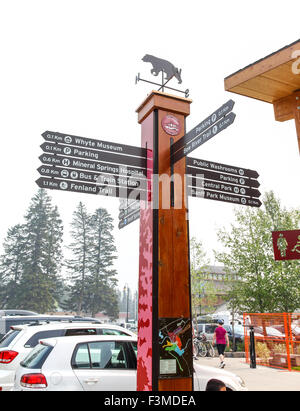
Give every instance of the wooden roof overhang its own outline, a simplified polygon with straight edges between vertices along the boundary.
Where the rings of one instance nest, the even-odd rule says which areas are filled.
[[[225,78],[224,82],[225,86],[225,90],[231,92],[272,104],[274,107],[275,119],[278,121],[285,121],[295,119],[298,137],[299,149],[300,151],[300,39],[295,42],[273,53]]]

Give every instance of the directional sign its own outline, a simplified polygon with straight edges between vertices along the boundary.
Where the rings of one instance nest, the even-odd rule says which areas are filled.
[[[99,185],[106,184],[114,186],[121,186],[133,188],[137,188],[145,190],[147,189],[147,180],[143,179],[127,178],[123,176],[99,173],[90,172],[51,166],[43,165],[38,168],[39,173],[44,176],[49,177],[60,178],[79,181],[95,183]]]
[[[122,210],[128,209],[127,208],[132,206],[133,205],[137,202],[137,200],[123,199],[120,198],[120,203],[119,208],[120,212]]]
[[[147,160],[145,158],[139,157],[130,156],[109,152],[100,151],[83,148],[69,146],[65,146],[60,144],[46,142],[41,145],[42,150],[47,153],[51,153],[60,155],[86,159],[98,161],[104,161],[112,163],[121,164],[131,166],[140,167],[145,169]]]
[[[257,188],[261,185],[257,180],[246,178],[248,177],[241,177],[237,175],[232,175],[199,169],[190,167],[186,167],[186,174],[191,176],[208,180],[213,180],[218,181],[222,183],[226,183],[231,184],[252,187]]]
[[[140,210],[140,204],[139,202],[135,202],[133,205],[125,209],[120,211],[119,215],[119,219],[123,219],[133,213]]]
[[[201,122],[173,145],[173,153],[181,149],[185,146],[191,141],[195,139],[199,134],[203,132],[214,124],[230,112],[231,112],[233,108],[235,103],[233,100],[230,100],[227,102],[203,121]]]
[[[261,193],[258,190],[246,187],[244,187],[228,184],[221,183],[205,179],[197,179],[192,177],[188,177],[188,186],[195,188],[202,189],[206,189],[224,192],[229,194],[233,194],[252,197],[260,197]]]
[[[207,199],[242,205],[256,207],[260,207],[262,204],[260,200],[255,198],[251,198],[243,197],[237,195],[221,193],[222,192],[216,192],[204,189],[200,189],[191,187],[187,187],[187,192],[189,196]]]
[[[133,167],[127,167],[123,165],[118,165],[110,163],[92,161],[79,159],[65,156],[63,157],[51,154],[42,154],[39,158],[42,163],[45,164],[63,167],[66,168],[78,169],[82,170],[93,171],[108,174],[131,176],[135,178],[141,178],[146,176],[146,169],[144,169]]]
[[[212,126],[193,140],[188,144],[174,154],[174,149],[171,158],[171,164],[174,164],[185,156],[193,151],[213,137],[220,133],[220,132],[224,130],[234,122],[236,115],[231,112],[220,120],[214,125]]]
[[[62,179],[55,179],[40,177],[36,182],[40,188],[74,192],[78,193],[82,193],[100,195],[114,197],[128,198],[135,199],[142,199],[146,200],[147,191],[143,191],[135,189],[131,189],[123,187],[116,187],[108,185],[99,185],[88,183],[75,182]]]
[[[140,157],[147,157],[147,150],[143,148],[139,147],[132,146],[111,142],[104,141],[83,137],[66,134],[50,131],[45,131],[42,135],[46,141],[51,142],[75,146],[94,149],[108,152],[112,152],[121,154],[132,155]]]
[[[193,168],[210,170],[219,172],[232,174],[243,177],[254,178],[258,178],[259,176],[260,175],[256,171],[235,166],[226,165],[206,160],[197,159],[189,157],[187,157],[187,161],[186,163],[188,167],[193,167]]]
[[[300,260],[300,230],[290,230],[288,231],[276,231],[272,232],[273,245],[274,251],[274,256],[276,261]]]
[[[125,218],[120,221],[118,226],[120,230],[126,226],[134,221],[135,221],[140,218],[140,211],[137,211],[133,214],[132,214]]]

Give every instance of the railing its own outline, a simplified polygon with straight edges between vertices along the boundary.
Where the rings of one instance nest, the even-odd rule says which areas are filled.
[[[256,356],[256,364],[282,369],[286,369],[290,371],[300,371],[300,313],[266,313],[262,314],[256,313],[244,313],[244,323],[254,327],[255,346]],[[250,348],[249,327],[245,327],[245,346],[246,362],[250,364]]]

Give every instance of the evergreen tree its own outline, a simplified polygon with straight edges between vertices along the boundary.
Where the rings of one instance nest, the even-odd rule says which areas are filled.
[[[51,198],[47,195],[46,190],[40,189],[37,194],[33,197],[25,218],[24,231],[24,247],[22,267],[22,274],[18,291],[16,308],[20,308],[32,310],[42,313],[54,309],[57,303],[56,298],[60,281],[59,276],[60,268],[62,259],[61,246],[63,230],[61,221],[58,214],[57,208],[52,206],[51,202]]]
[[[88,213],[85,206],[80,202],[73,214],[73,219],[71,225],[71,236],[73,241],[68,248],[72,253],[72,258],[67,261],[67,266],[70,273],[69,300],[63,305],[72,311],[76,311],[79,315],[86,310],[85,302],[88,297],[88,278],[90,271],[90,251],[92,246],[91,227],[91,217]]]
[[[0,288],[0,306],[2,309],[11,307],[14,308],[18,306],[18,299],[20,283],[23,271],[25,248],[24,225],[17,224],[8,230],[7,236],[3,244],[4,252],[0,259],[0,279],[1,283]]]
[[[113,219],[105,208],[98,208],[91,218],[91,234],[92,240],[90,250],[89,248],[90,274],[88,281],[89,293],[87,301],[87,309],[93,316],[98,312],[103,311],[112,317],[116,317],[118,313],[118,300],[116,287],[117,283],[116,275],[117,273],[113,266],[114,261],[116,258],[116,248],[114,242],[114,238],[112,234],[113,226]]]

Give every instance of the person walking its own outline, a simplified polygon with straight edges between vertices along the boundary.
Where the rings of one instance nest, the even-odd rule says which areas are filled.
[[[220,360],[220,368],[224,368],[225,367],[224,356],[226,346],[229,347],[229,340],[227,332],[223,326],[224,322],[223,320],[218,320],[218,325],[215,330],[213,338],[213,345],[216,344]]]

